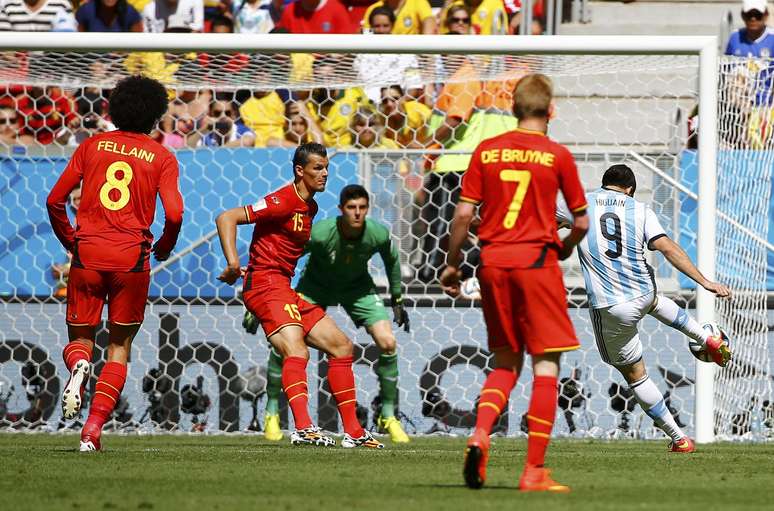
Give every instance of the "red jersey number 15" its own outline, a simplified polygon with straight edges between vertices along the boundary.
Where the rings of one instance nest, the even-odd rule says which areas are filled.
[[[523,204],[531,179],[531,173],[527,170],[514,170],[509,169],[501,171],[499,176],[502,182],[516,182],[516,189],[503,221],[503,226],[507,229],[512,229],[515,225]]]
[[[292,218],[293,222],[293,230],[294,232],[298,232],[302,231],[304,226],[303,221],[303,215],[300,213],[295,213]]]
[[[117,211],[123,209],[128,203],[130,199],[130,191],[128,187],[133,177],[133,171],[131,166],[125,161],[116,161],[107,167],[106,176],[106,181],[101,188],[99,194],[102,205],[106,208],[112,211]],[[118,195],[116,200],[111,199],[111,192],[117,189]],[[120,179],[118,176],[119,171],[122,173]],[[117,197],[114,192],[112,197]]]

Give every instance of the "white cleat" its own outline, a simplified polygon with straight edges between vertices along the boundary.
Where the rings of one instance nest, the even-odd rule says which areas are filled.
[[[297,430],[292,433],[290,439],[292,445],[311,445],[327,447],[334,446],[336,441],[324,434],[320,428],[315,426],[310,427],[302,430]]]
[[[88,379],[90,374],[90,363],[85,360],[80,360],[74,365],[69,379],[62,394],[62,410],[64,419],[69,420],[75,418],[81,409],[82,399],[81,391],[84,384]]]
[[[341,446],[344,448],[352,448],[361,447],[373,449],[383,449],[385,446],[371,435],[368,431],[364,431],[363,437],[355,438],[346,433],[345,434],[341,442]]]
[[[79,452],[95,452],[99,450],[99,448],[90,440],[85,441],[81,440],[79,448]]]

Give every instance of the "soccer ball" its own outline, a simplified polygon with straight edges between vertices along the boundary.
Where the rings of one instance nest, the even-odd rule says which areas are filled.
[[[473,300],[481,300],[480,285],[478,279],[474,277],[465,280],[461,282],[460,287],[461,296],[466,299]]]
[[[712,363],[713,361],[711,357],[705,348],[704,343],[691,339],[689,340],[689,347],[691,352],[694,357],[703,362]],[[727,343],[729,343],[729,338],[722,329],[714,322],[703,323],[702,327],[708,334],[714,337],[720,337]]]

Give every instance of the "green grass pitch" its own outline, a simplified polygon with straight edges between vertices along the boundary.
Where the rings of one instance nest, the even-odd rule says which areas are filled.
[[[287,440],[273,444],[257,436],[104,436],[102,453],[77,453],[77,436],[4,434],[0,435],[0,509],[11,510],[229,510],[244,509],[273,511],[420,510],[478,511],[488,509],[536,510],[731,510],[774,509],[774,444],[723,444],[703,446],[693,455],[668,454],[665,442],[612,442],[559,440],[552,443],[548,460],[556,479],[573,487],[568,495],[522,494],[515,488],[526,445],[524,440],[494,438],[487,485],[477,492],[464,487],[461,472],[464,439],[440,438],[415,438],[411,444],[374,451],[290,446]]]

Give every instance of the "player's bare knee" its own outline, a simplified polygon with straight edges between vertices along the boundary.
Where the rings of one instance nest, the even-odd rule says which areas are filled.
[[[508,369],[518,373],[520,372],[523,364],[523,354],[519,352],[515,352],[509,349],[504,349],[502,350],[498,350],[494,352],[494,366],[498,369]]]
[[[336,358],[343,357],[352,356],[354,350],[352,341],[342,332],[340,331],[330,337],[327,344],[327,350],[331,356]]]
[[[642,379],[647,375],[647,371],[642,359],[632,364],[618,365],[614,366],[621,374],[628,383],[632,383]]]
[[[536,376],[550,376],[557,377],[560,370],[560,364],[561,352],[554,352],[550,353],[545,353],[532,355],[533,374]]]
[[[375,336],[374,339],[377,345],[383,353],[387,355],[391,355],[395,353],[397,347],[397,343],[394,335],[390,334],[386,335]]]

